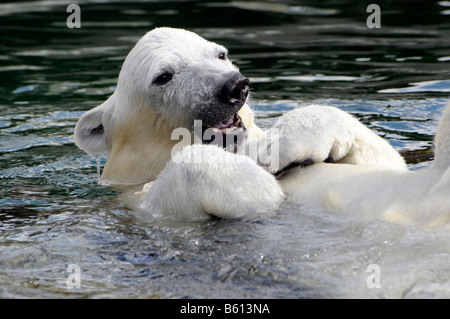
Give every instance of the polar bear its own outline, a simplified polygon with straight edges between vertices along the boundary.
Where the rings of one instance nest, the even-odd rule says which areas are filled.
[[[310,105],[287,112],[269,129],[264,131],[255,124],[252,110],[247,103],[249,92],[249,81],[227,57],[228,49],[186,30],[170,28],[156,28],[142,37],[126,57],[120,72],[116,90],[104,103],[83,114],[75,127],[74,140],[78,147],[92,154],[108,153],[101,180],[103,184],[144,185],[139,202],[140,207],[155,216],[170,216],[185,220],[201,220],[216,216],[222,218],[247,218],[275,210],[286,200],[311,205],[338,213],[357,214],[362,218],[382,218],[395,222],[413,222],[425,219],[429,224],[448,223],[450,216],[450,103],[446,108],[436,136],[436,155],[434,163],[429,167],[417,172],[408,171],[405,161],[388,143],[349,114],[336,108],[322,105]]]

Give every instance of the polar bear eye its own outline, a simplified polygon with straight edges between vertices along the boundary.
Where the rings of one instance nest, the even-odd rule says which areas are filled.
[[[227,57],[226,53],[220,53],[218,56],[218,58],[222,60],[226,60],[227,58]]]
[[[153,83],[157,85],[164,85],[166,84],[172,79],[173,75],[174,74],[168,73],[166,72],[156,77]]]

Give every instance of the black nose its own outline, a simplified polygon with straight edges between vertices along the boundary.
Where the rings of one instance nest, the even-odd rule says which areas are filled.
[[[222,102],[234,106],[242,106],[247,98],[249,93],[249,79],[245,78],[241,73],[237,72],[231,72],[226,74],[227,79],[220,90],[217,97]]]

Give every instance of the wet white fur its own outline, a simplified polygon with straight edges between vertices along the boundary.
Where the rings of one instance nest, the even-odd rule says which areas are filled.
[[[450,104],[446,107],[436,135],[436,158],[431,166],[416,172],[408,171],[403,159],[388,143],[347,113],[333,107],[314,105],[299,108],[283,115],[272,129],[279,132],[279,163],[275,165],[262,165],[257,152],[248,156],[232,154],[212,145],[195,145],[185,147],[171,160],[171,150],[178,141],[171,141],[171,132],[178,127],[186,127],[193,118],[192,112],[200,102],[195,92],[209,88],[202,88],[200,78],[212,73],[238,69],[229,62],[217,59],[217,52],[225,49],[190,32],[178,29],[160,28],[147,33],[129,54],[120,73],[116,91],[105,103],[83,114],[75,129],[75,143],[89,153],[109,153],[102,177],[103,182],[115,184],[146,184],[140,203],[141,208],[156,216],[167,215],[186,220],[196,220],[208,218],[212,215],[224,218],[244,217],[275,210],[285,200],[311,205],[337,213],[354,214],[364,218],[381,218],[395,222],[410,222],[423,221],[428,225],[447,224],[450,217]],[[247,104],[239,112],[248,130],[250,144],[262,139],[269,131],[264,132],[255,125],[252,110]],[[166,91],[152,86],[152,80],[161,68],[173,67],[180,74]],[[292,163],[313,160],[316,164],[290,170],[277,179],[271,174]],[[102,123],[104,133],[92,134],[92,130]],[[199,164],[188,161],[194,156],[203,158]],[[322,163],[331,158],[338,163]],[[206,82],[214,82],[213,76]]]

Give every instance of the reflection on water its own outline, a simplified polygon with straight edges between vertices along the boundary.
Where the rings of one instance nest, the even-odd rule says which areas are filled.
[[[251,104],[255,109],[259,126],[268,127],[284,112],[310,102],[334,105],[353,114],[393,144],[407,159],[413,170],[432,162],[432,141],[436,125],[450,90],[450,41],[449,4],[445,1],[397,1],[382,5],[382,29],[368,29],[365,22],[367,1],[276,1],[198,1],[108,1],[78,1],[82,11],[81,29],[67,29],[65,5],[55,1],[21,2],[0,5],[2,40],[0,47],[0,179],[0,297],[214,297],[218,298],[393,297],[450,297],[450,242],[447,229],[428,230],[376,221],[368,223],[303,206],[287,204],[272,215],[248,222],[215,220],[204,223],[171,223],[147,219],[127,207],[117,195],[121,191],[97,185],[97,161],[76,148],[72,142],[73,127],[83,112],[101,103],[114,91],[119,70],[128,51],[145,32],[158,25],[187,28],[228,47],[231,58],[251,80]],[[69,289],[66,284],[68,264],[78,264],[81,270],[81,288]],[[379,290],[367,287],[367,267],[371,264],[380,265],[382,285]]]

